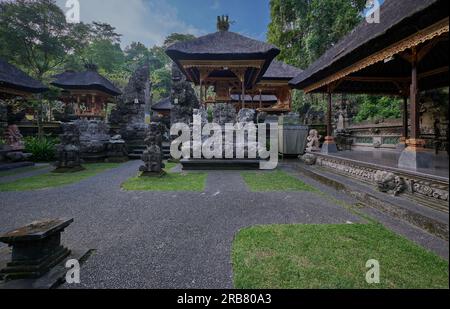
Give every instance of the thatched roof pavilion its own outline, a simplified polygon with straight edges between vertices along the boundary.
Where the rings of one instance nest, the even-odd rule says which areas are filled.
[[[313,92],[328,93],[329,101],[328,105],[327,138],[323,152],[336,152],[332,132],[331,118],[332,106],[332,93],[360,93],[397,95],[404,98],[404,134],[402,142],[409,146],[403,151],[398,167],[416,170],[432,166],[433,158],[424,149],[424,141],[420,139],[419,106],[418,108],[419,91],[449,86],[449,40],[449,6],[447,0],[401,0],[403,1],[387,0],[380,6],[380,23],[364,21],[308,68],[289,83],[293,86],[308,93]],[[411,122],[411,130],[409,130],[407,102],[409,96]]]
[[[4,60],[0,58],[0,92],[8,95],[12,95],[27,96],[31,94],[46,92],[48,88],[40,82],[34,79],[16,67],[10,64]]]
[[[110,81],[98,73],[95,65],[86,65],[86,71],[78,72],[68,71],[54,76],[55,80],[51,84],[59,88],[64,89],[65,94],[61,99],[68,105],[72,105],[75,111],[75,114],[79,117],[97,119],[103,119],[106,115],[106,104],[113,98],[121,95],[121,91]]]

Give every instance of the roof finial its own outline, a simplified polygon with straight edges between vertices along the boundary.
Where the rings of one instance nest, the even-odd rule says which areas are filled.
[[[220,31],[228,31],[230,27],[231,22],[229,20],[229,16],[227,15],[217,16],[217,30]]]

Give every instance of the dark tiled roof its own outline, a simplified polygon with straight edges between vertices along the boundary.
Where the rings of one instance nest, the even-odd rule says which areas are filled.
[[[48,90],[48,88],[40,82],[34,79],[19,69],[0,58],[0,86],[7,88],[11,88],[17,90],[33,93],[39,93]]]
[[[121,91],[117,88],[107,79],[94,70],[89,70],[81,72],[72,72],[68,71],[54,76],[55,81],[50,84],[60,88],[69,90],[70,89],[93,90],[97,90],[102,91],[109,94],[113,96],[117,96],[121,94]]]
[[[270,65],[263,77],[263,79],[289,79],[289,80],[297,76],[302,73],[302,70],[298,68],[276,60],[274,60]]]
[[[280,53],[279,49],[273,45],[252,39],[233,32],[225,31],[219,31],[192,40],[175,43],[168,47],[166,52],[170,57],[174,59],[182,57],[190,57],[187,59],[194,59],[197,57],[203,57],[200,59],[223,59],[227,60],[234,59],[257,59],[266,58],[268,55],[274,57]]]
[[[448,16],[448,0],[385,0],[381,7],[380,16],[380,23],[368,23],[365,19],[350,33],[331,48],[307,69],[290,81],[291,85],[301,88],[305,87],[312,83],[332,74],[394,43]],[[419,16],[427,10],[427,17]]]
[[[152,110],[159,111],[168,111],[172,110],[172,105],[170,97],[166,98],[165,98],[160,101],[152,106]]]

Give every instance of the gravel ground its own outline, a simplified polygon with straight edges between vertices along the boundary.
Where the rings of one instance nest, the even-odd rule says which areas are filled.
[[[120,184],[128,178],[136,174],[140,163],[135,161],[74,184],[58,188],[28,192],[0,192],[0,234],[38,219],[65,217],[74,218],[75,222],[64,233],[63,242],[71,248],[87,248],[96,250],[82,268],[80,288],[232,288],[231,247],[234,236],[242,228],[262,224],[288,224],[293,223],[316,224],[337,224],[362,221],[342,207],[310,192],[250,193],[238,172],[209,172],[206,188],[204,193],[172,192],[125,192],[120,189]]]

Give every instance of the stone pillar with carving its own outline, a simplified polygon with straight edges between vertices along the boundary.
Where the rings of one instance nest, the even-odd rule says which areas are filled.
[[[149,127],[145,140],[146,149],[143,153],[142,160],[145,164],[140,167],[141,177],[161,177],[165,174],[164,170],[165,164],[163,163],[162,140],[162,135],[161,124],[157,122],[152,122]]]
[[[120,133],[122,137],[127,143],[130,153],[144,146],[145,133],[148,127],[146,123],[146,109],[149,104],[149,96],[151,96],[151,90],[150,69],[148,64],[144,64],[135,71],[129,80],[128,84],[125,88],[122,96],[118,99],[118,103],[116,109],[112,113],[109,120],[111,125],[120,127]]]
[[[200,108],[200,104],[194,90],[183,74],[177,66],[173,63],[172,70],[172,83],[171,100],[173,107],[171,111],[171,124],[180,123],[191,124],[193,120],[193,116],[194,110]]]

